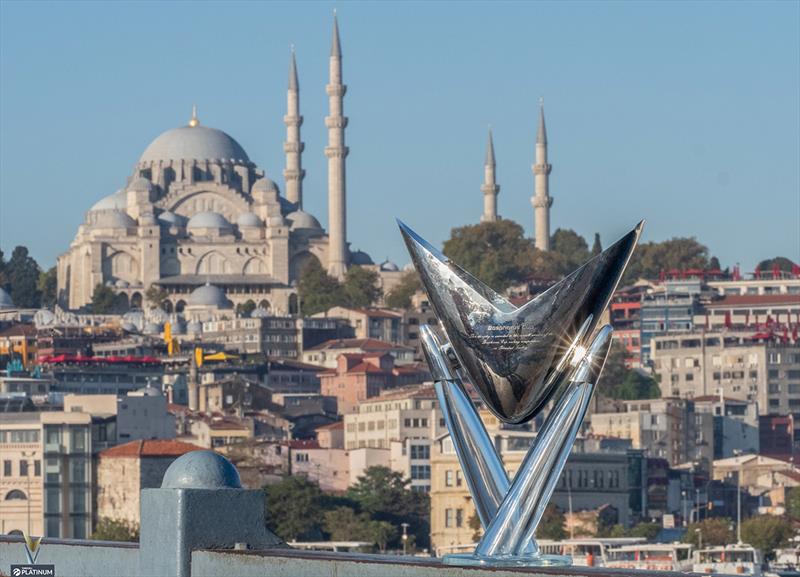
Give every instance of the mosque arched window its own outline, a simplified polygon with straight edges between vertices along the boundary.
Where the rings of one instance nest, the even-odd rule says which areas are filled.
[[[5,501],[14,500],[27,500],[27,496],[23,491],[15,489],[8,492],[5,497]]]

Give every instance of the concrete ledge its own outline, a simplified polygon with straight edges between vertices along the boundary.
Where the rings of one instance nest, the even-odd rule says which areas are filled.
[[[135,577],[138,573],[139,546],[135,543],[126,543],[83,540],[42,539],[37,564],[54,564],[57,577],[107,577],[111,575],[122,577]],[[23,537],[0,535],[0,572],[10,576],[10,564],[28,564]]]
[[[205,550],[192,552],[192,577],[218,577],[222,575],[234,575],[240,577],[461,577],[515,577],[522,575],[537,577],[621,577],[627,575],[639,575],[650,577],[686,577],[685,573],[669,572],[641,571],[578,567],[561,568],[501,569],[474,567],[455,567],[444,565],[437,559],[380,555],[282,550],[256,551],[221,551]]]

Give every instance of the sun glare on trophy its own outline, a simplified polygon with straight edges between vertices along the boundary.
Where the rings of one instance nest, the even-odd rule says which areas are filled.
[[[576,346],[574,351],[573,356],[570,362],[571,366],[575,367],[583,360],[587,353],[587,349],[581,345]]]

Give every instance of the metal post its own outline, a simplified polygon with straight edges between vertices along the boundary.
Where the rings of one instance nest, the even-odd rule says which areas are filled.
[[[739,470],[737,476],[737,543],[740,544],[742,543],[741,536],[741,477],[742,473],[741,462],[739,465]]]
[[[401,525],[403,533],[402,535],[403,549],[403,555],[407,555],[407,545],[408,537],[407,530],[409,526],[409,523],[403,522]]]

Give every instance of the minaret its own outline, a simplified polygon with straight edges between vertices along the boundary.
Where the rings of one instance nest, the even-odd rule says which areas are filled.
[[[536,142],[536,162],[532,167],[535,180],[535,193],[531,200],[534,208],[534,235],[536,248],[545,251],[550,249],[550,208],[554,200],[549,194],[549,177],[552,167],[547,161],[547,139],[543,106],[543,99],[540,99],[540,114]]]
[[[345,160],[349,151],[345,143],[345,129],[348,120],[343,114],[343,99],[347,88],[342,82],[342,58],[337,18],[334,11],[333,36],[329,68],[329,84],[325,87],[329,98],[329,115],[324,119],[328,130],[328,145],[325,149],[325,154],[328,159],[329,243],[328,273],[339,279],[343,278],[347,267],[346,226],[346,191]]]
[[[302,154],[305,144],[301,141],[300,130],[304,118],[300,115],[300,106],[299,87],[294,47],[292,46],[289,73],[287,99],[287,113],[284,117],[284,122],[287,128],[287,134],[284,149],[286,156],[286,165],[284,172],[286,198],[291,202],[297,204],[298,208],[302,209],[302,182],[306,173],[302,166]]]
[[[497,208],[497,198],[500,188],[496,183],[496,177],[495,170],[496,166],[495,159],[492,132],[489,127],[486,156],[484,167],[484,182],[480,189],[484,195],[484,209],[481,218],[481,222],[494,222],[498,219]]]

